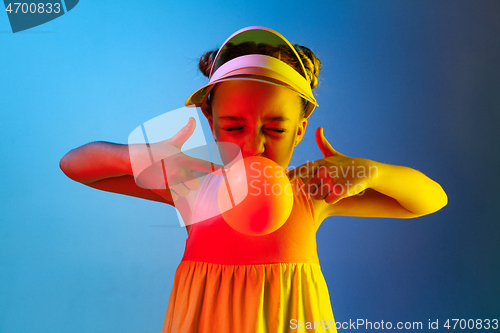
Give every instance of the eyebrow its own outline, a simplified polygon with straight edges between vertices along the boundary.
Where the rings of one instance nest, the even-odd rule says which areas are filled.
[[[289,121],[290,119],[286,117],[280,116],[276,116],[278,117],[269,117],[265,118],[265,120],[278,121]],[[225,119],[237,121],[244,121],[245,119],[241,117],[231,116],[222,116],[218,118],[221,119]]]

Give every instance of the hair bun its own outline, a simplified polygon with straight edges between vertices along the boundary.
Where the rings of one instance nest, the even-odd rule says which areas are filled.
[[[204,76],[209,77],[213,61],[218,51],[218,48],[217,50],[205,52],[200,58],[198,66],[200,71],[202,72]]]
[[[305,68],[308,81],[309,81],[312,89],[314,89],[318,84],[318,80],[319,72],[321,67],[321,63],[320,61],[309,48],[294,43],[294,47],[301,58]]]

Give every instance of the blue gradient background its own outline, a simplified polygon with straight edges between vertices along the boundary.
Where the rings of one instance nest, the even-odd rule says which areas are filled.
[[[175,272],[183,253],[187,231],[179,227],[175,209],[163,204],[96,190],[67,179],[57,166],[60,159],[70,149],[97,140],[125,143],[132,129],[158,115],[181,107],[189,94],[207,81],[196,69],[200,54],[220,45],[232,32],[251,24],[272,27],[293,42],[306,45],[315,52],[324,64],[316,94],[320,106],[311,117],[306,135],[296,151],[291,166],[323,157],[314,140],[314,130],[321,125],[331,145],[343,154],[416,168],[441,184],[449,196],[449,205],[435,214],[411,220],[373,218],[331,217],[324,221],[318,233],[318,251],[337,322],[364,318],[373,321],[422,321],[425,329],[429,320],[439,319],[441,328],[446,318],[500,319],[499,201],[500,59],[500,2],[489,0],[355,1],[293,2],[209,2],[81,1],[71,12],[41,26],[16,34],[11,32],[6,13],[0,15],[0,147],[2,184],[0,207],[0,332],[160,332]]]

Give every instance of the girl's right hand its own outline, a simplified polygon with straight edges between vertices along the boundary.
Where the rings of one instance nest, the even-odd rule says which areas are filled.
[[[190,117],[188,124],[172,137],[172,138],[149,145],[147,151],[147,157],[145,152],[144,145],[140,148],[131,151],[130,158],[142,158],[141,165],[150,164],[137,175],[134,175],[138,186],[149,189],[167,199],[170,195],[175,202],[180,197],[186,197],[191,191],[195,191],[199,189],[201,185],[199,180],[192,172],[212,173],[223,175],[221,169],[225,169],[223,165],[220,165],[186,155],[181,150],[182,146],[194,132],[196,125],[195,119]],[[142,151],[142,153],[132,153],[135,152]]]

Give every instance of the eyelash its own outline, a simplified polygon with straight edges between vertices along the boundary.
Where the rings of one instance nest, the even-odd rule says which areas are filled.
[[[274,131],[278,133],[283,133],[286,131],[282,129],[270,129],[268,130]],[[239,128],[230,128],[224,129],[227,131],[235,131],[243,128],[241,127],[237,127]]]

